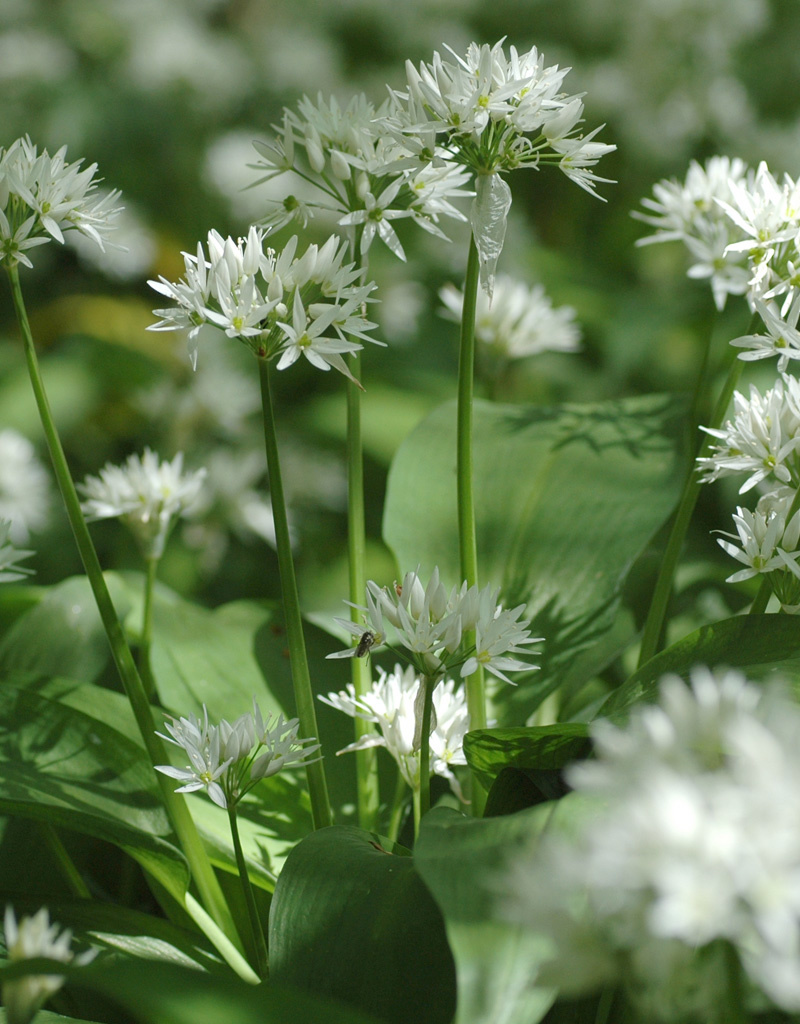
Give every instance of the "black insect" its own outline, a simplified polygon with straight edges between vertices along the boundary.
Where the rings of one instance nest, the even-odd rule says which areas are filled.
[[[376,636],[373,632],[368,630],[363,633],[360,638],[356,647],[355,654],[356,657],[365,657],[376,642]]]

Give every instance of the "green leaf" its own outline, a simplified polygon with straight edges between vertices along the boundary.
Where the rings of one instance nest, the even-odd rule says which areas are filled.
[[[584,723],[562,723],[545,726],[477,730],[467,733],[464,743],[464,750],[469,764],[487,789],[505,767],[511,766],[520,769],[534,769],[546,771],[559,770],[572,761],[586,756],[590,747],[588,736],[588,726]]]
[[[436,808],[423,818],[414,853],[414,864],[443,912],[449,941],[456,962],[457,984],[456,1024],[537,1024],[553,1002],[554,993],[535,986],[536,966],[544,951],[543,938],[505,921],[497,912],[497,883],[516,850],[530,843],[547,823],[552,807],[538,807],[508,816],[474,820],[448,808]]]
[[[496,715],[500,725],[523,721],[570,672],[580,652],[587,652],[582,664],[583,679],[570,679],[574,688],[600,668],[610,652],[599,642],[615,623],[626,573],[678,499],[683,473],[681,403],[667,396],[649,396],[590,405],[549,408],[492,405],[481,401],[475,404],[474,471],[480,581],[501,587],[505,604],[527,603],[535,634],[545,637],[538,672],[513,689],[501,688]],[[389,473],[383,533],[403,572],[419,565],[425,577],[437,563],[446,581],[459,582],[455,465],[456,406],[451,402],[435,410],[401,445]],[[626,632],[634,627],[629,617]]]
[[[84,711],[68,706],[48,694],[49,680],[38,681],[25,677],[8,677],[0,689],[0,812],[46,822],[101,839],[125,849],[172,892],[183,894],[188,883],[188,871],[181,851],[175,846],[152,768],[142,748],[122,733]]]
[[[317,995],[334,997],[392,1024],[423,1021],[427,1024],[450,1024],[454,1010],[454,970],[440,911],[416,871],[411,858],[387,852],[378,836],[350,826],[332,826],[309,835],[288,857],[274,892],[269,935],[271,981],[304,989]]]
[[[640,703],[652,703],[658,701],[658,684],[662,675],[672,673],[688,679],[690,671],[695,665],[705,665],[711,668],[724,667],[740,669],[753,679],[777,678],[800,687],[800,619],[794,616],[778,614],[737,616],[703,627],[687,636],[650,660],[609,696],[597,713],[597,717],[609,717],[619,721],[624,720],[632,707]]]
[[[141,961],[115,962],[103,956],[87,966],[75,968],[56,965],[67,977],[66,992],[72,1002],[82,1006],[94,994],[100,995],[125,1013],[125,1018],[144,1024],[299,1024],[379,1024],[374,1018],[337,1004],[273,984],[249,985],[231,975],[221,976],[169,964]],[[45,1024],[60,1024],[71,1019],[52,1014],[52,1019]],[[31,973],[43,971],[37,960],[31,960]],[[14,974],[26,969],[29,965],[15,964]],[[11,970],[0,966],[0,979]]]
[[[89,1024],[91,1023],[77,1018],[65,1016],[46,1009],[42,1009],[37,1014],[35,1018],[36,1024]],[[0,1006],[0,1024],[7,1024],[7,1019],[6,1010]]]
[[[109,660],[109,646],[88,580],[81,576],[70,578],[42,592],[41,600],[16,620],[0,643],[0,673],[28,671],[44,676],[60,675],[89,682],[98,678]],[[119,615],[123,617],[131,606],[126,586],[114,573],[107,573],[105,578]]]
[[[177,964],[201,970],[228,973],[228,968],[210,948],[198,942],[198,935],[184,930],[162,919],[120,906],[88,900],[51,900],[47,901],[50,921],[73,931],[73,942],[77,948],[95,946],[126,956]],[[33,901],[20,894],[0,889],[0,903],[12,903],[18,921],[21,916],[34,914],[42,905],[41,900]]]

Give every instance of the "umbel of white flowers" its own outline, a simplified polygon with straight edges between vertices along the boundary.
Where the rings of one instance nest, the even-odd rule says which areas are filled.
[[[122,467],[108,463],[100,472],[99,477],[89,476],[77,488],[86,496],[81,507],[89,520],[120,517],[131,529],[147,559],[161,559],[169,533],[177,518],[190,512],[201,490],[206,474],[205,468],[190,472],[183,472],[183,455],[180,451],[171,461],[160,461],[157,454],[145,447],[143,455],[132,454]]]
[[[0,148],[0,263],[9,268],[20,263],[32,267],[28,252],[33,248],[53,240],[63,244],[65,231],[72,229],[78,230],[104,248],[104,238],[121,208],[115,206],[120,194],[117,190],[101,196],[97,194],[96,163],[81,170],[81,160],[71,164],[66,161],[66,146],[51,157],[45,149],[40,154],[28,136],[16,140],[8,149]]]
[[[4,935],[10,963],[15,963],[23,960],[42,957],[60,961],[66,964],[82,965],[91,961],[97,953],[92,949],[75,956],[71,950],[72,933],[68,928],[59,934],[59,925],[50,924],[48,910],[43,907],[34,915],[17,921],[11,906],[5,908]],[[2,998],[8,1024],[29,1024],[40,1008],[64,983],[63,976],[56,974],[43,975],[35,974],[2,981]]]
[[[566,95],[560,88],[569,69],[546,65],[536,46],[524,54],[511,45],[507,56],[501,40],[493,45],[471,43],[463,57],[451,50],[455,63],[445,60],[435,51],[432,63],[415,67],[410,61],[406,63],[407,89],[390,91],[395,105],[379,126],[423,162],[435,165],[442,152],[452,163],[468,168],[475,176],[476,194],[469,217],[480,259],[482,285],[491,297],[497,260],[502,249],[511,199],[510,189],[501,175],[513,169],[555,164],[574,182],[596,197],[595,185],[610,179],[600,178],[591,168],[616,146],[593,141],[600,127],[584,136],[577,127],[582,123],[583,103],[579,95]]]
[[[258,358],[277,358],[279,371],[295,363],[302,356],[318,369],[327,371],[333,368],[354,380],[342,356],[362,349],[361,340],[373,340],[366,334],[376,326],[364,316],[364,306],[375,287],[374,283],[360,284],[361,270],[344,260],[348,245],[332,235],[323,246],[309,245],[301,257],[296,255],[298,239],[292,236],[280,253],[264,247],[264,231],[252,225],[245,239],[223,238],[217,231],[209,231],[206,248],[199,242],[196,254],[184,253],[185,277],[174,284],[162,277],[148,284],[176,304],[153,312],[162,319],[148,329],[158,331],[187,330],[191,363],[196,366],[198,332],[206,323],[243,342]]]
[[[468,587],[466,582],[448,591],[441,582],[438,567],[434,567],[429,583],[424,587],[417,570],[406,573],[402,583],[382,588],[373,581],[368,581],[366,589],[367,607],[357,606],[365,613],[363,625],[341,617],[335,620],[356,638],[355,647],[330,654],[328,658],[363,657],[373,650],[388,644],[387,626],[391,625],[400,644],[395,650],[414,666],[418,674],[437,679],[458,669],[461,677],[469,676],[481,666],[500,679],[511,683],[505,672],[531,670],[536,667],[510,655],[531,653],[525,648],[544,639],[530,636],[530,622],[522,618],[525,605],[503,610],[498,601],[499,591],[489,586],[480,589],[476,586]],[[465,634],[474,632],[474,643],[467,644]]]
[[[406,783],[415,791],[420,788],[419,755],[421,742],[419,713],[421,678],[412,667],[396,665],[390,674],[378,668],[378,678],[363,697],[357,697],[352,683],[345,690],[318,696],[325,703],[351,716],[377,725],[379,731],[366,734],[342,750],[338,754],[379,746],[385,747],[397,764]],[[452,679],[441,679],[433,689],[430,744],[430,772],[447,778],[458,799],[463,799],[458,781],[451,770],[452,766],[467,764],[463,749],[464,737],[469,729],[469,717],[464,686],[457,686]]]
[[[569,768],[567,779],[576,792],[565,799],[579,802],[580,816],[570,818],[565,804],[564,832],[559,829],[559,811],[525,855],[517,855],[503,880],[502,914],[548,937],[548,953],[539,970],[540,983],[559,986],[567,996],[619,982],[625,985],[642,1021],[717,1020],[731,981],[730,948],[734,949],[747,976],[775,1005],[793,1014],[800,1010],[800,814],[800,708],[784,691],[761,689],[733,670],[716,674],[699,667],[691,674],[691,688],[675,676],[662,679],[659,704],[639,706],[622,729],[602,719],[591,727],[597,758]],[[745,985],[735,998],[749,1001]]]
[[[169,717],[165,724],[168,735],[157,734],[184,750],[191,763],[182,769],[167,765],[155,766],[158,771],[181,782],[176,792],[206,791],[213,802],[224,808],[233,808],[254,785],[284,768],[312,763],[321,746],[312,738],[298,738],[298,719],[285,720],[281,713],[275,718],[270,714],[264,719],[254,697],[252,713],[245,713],[232,723],[222,719],[218,725],[210,725],[204,704],[202,720],[193,714],[177,719]]]

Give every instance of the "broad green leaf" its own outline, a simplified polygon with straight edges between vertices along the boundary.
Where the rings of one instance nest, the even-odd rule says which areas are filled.
[[[453,963],[439,909],[415,870],[411,858],[386,852],[378,836],[349,826],[332,826],[309,835],[287,858],[273,897],[269,934],[271,980],[279,984],[295,986],[320,996],[334,997],[392,1024],[423,1021],[427,1024],[450,1024],[454,1010],[454,982]]]
[[[15,671],[31,671],[43,676],[62,675],[89,682],[99,677],[109,659],[109,646],[87,577],[80,576],[70,578],[42,592],[41,600],[15,621],[0,644],[0,673]],[[118,576],[109,572],[105,577],[119,616],[124,617],[130,606],[127,588]]]
[[[681,402],[666,396],[648,396],[590,405],[544,408],[476,403],[474,423],[474,473],[480,580],[501,587],[505,604],[527,603],[533,619],[533,633],[544,637],[539,672],[520,680],[519,687],[498,689],[496,716],[500,725],[516,724],[530,716],[545,695],[567,677],[582,651],[584,678],[589,678],[610,655],[601,641],[615,623],[626,573],[678,499],[683,473]],[[400,572],[420,566],[424,577],[438,564],[445,580],[454,583],[460,579],[456,509],[456,407],[451,402],[435,410],[402,444],[389,471],[383,536],[396,555]],[[570,686],[578,686],[583,680],[570,678]]]
[[[520,769],[557,770],[574,760],[586,756],[590,747],[587,724],[581,723],[561,723],[547,726],[476,730],[468,733],[465,738],[464,749],[468,762],[486,788],[491,785],[503,769],[510,766]]]
[[[71,930],[77,948],[93,946],[127,956],[191,967],[201,970],[227,973],[228,968],[210,948],[202,943],[197,934],[183,930],[165,920],[121,906],[89,900],[47,900],[50,921]],[[0,888],[0,902],[4,907],[8,902],[13,906],[18,920],[21,916],[35,914],[43,903]]]
[[[153,771],[142,748],[122,733],[91,715],[62,703],[48,694],[48,681],[36,682],[29,678],[7,677],[0,688],[0,812],[45,821],[110,842],[125,849],[172,892],[184,893],[189,878],[183,855],[174,843]]]
[[[507,816],[483,819],[469,818],[448,808],[436,808],[424,817],[414,852],[414,864],[442,910],[456,965],[457,983],[457,1003],[456,1024],[537,1024],[553,1002],[554,993],[535,986],[536,965],[544,950],[542,938],[504,920],[498,910],[498,882],[516,851],[533,841],[549,819],[552,807],[538,807]]]
[[[144,1024],[312,1024],[380,1024],[375,1018],[340,1004],[276,985],[272,981],[259,985],[246,984],[232,975],[213,975],[180,966],[137,960],[119,963],[102,955],[88,966],[63,969],[62,965],[47,961],[34,960],[9,967],[0,967],[0,980],[10,974],[20,977],[20,972],[41,973],[44,967],[61,970],[68,976],[65,991],[76,1005],[90,1004],[96,993],[124,1012],[124,1018]],[[64,1024],[72,1019],[53,1014],[47,1024]]]
[[[49,1010],[43,1009],[37,1013],[35,1018],[36,1024],[89,1024],[89,1022],[78,1018],[65,1016]],[[0,1006],[0,1024],[7,1024],[7,1019],[6,1010]]]
[[[687,679],[693,666],[700,665],[740,669],[753,679],[775,678],[787,681],[796,687],[800,686],[800,620],[794,616],[778,614],[736,616],[701,628],[654,657],[611,694],[601,707],[596,716],[624,720],[635,704],[657,701],[659,680],[664,674],[673,673]]]

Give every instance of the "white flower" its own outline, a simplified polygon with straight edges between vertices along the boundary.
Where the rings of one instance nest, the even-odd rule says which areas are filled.
[[[734,420],[727,422],[723,429],[701,428],[713,437],[720,439],[723,443],[712,446],[713,455],[697,459],[703,482],[710,482],[733,473],[746,472],[751,474],[739,490],[744,493],[772,475],[782,484],[800,485],[800,465],[796,454],[800,445],[800,381],[784,373],[777,381],[775,387],[763,395],[751,384],[749,400],[738,392],[734,393]]]
[[[716,306],[722,310],[729,294],[740,295],[747,291],[749,277],[745,256],[730,247],[744,238],[744,231],[726,212],[724,204],[733,199],[733,189],[753,175],[741,159],[715,155],[702,165],[692,160],[683,183],[665,179],[653,186],[654,199],[644,198],[642,204],[648,212],[633,211],[633,216],[657,229],[654,234],[638,240],[637,245],[674,240],[683,241],[693,261],[688,271],[688,277],[710,279]]]
[[[379,678],[373,682],[371,690],[361,698],[356,697],[353,685],[349,683],[346,690],[319,697],[323,702],[351,716],[376,724],[380,732],[366,734],[338,754],[379,746],[385,747],[397,763],[406,782],[413,788],[419,788],[419,752],[421,740],[421,705],[420,694],[421,678],[411,666],[404,668],[397,664],[390,674],[379,668]],[[469,728],[469,720],[464,689],[448,678],[437,683],[433,690],[430,743],[430,772],[448,778],[454,792],[462,799],[459,786],[450,765],[464,765],[463,740]]]
[[[366,253],[376,235],[382,239],[394,254],[404,261],[406,257],[399,239],[390,221],[412,216],[412,210],[392,208],[392,204],[404,182],[402,177],[398,177],[392,182],[376,197],[368,191],[363,198],[364,208],[349,213],[340,219],[339,223],[344,226],[362,225],[360,248],[362,254]]]
[[[554,960],[543,969],[542,983],[562,982],[569,991],[580,991],[617,978],[637,992],[657,986],[670,964],[680,964],[672,994],[690,996],[687,986],[711,994],[713,961],[702,949],[717,939],[726,939],[738,952],[747,975],[782,1009],[795,1013],[800,1007],[800,802],[796,782],[800,764],[800,709],[783,692],[763,692],[734,671],[716,674],[699,667],[692,672],[691,689],[674,676],[662,680],[659,706],[638,706],[623,729],[601,721],[592,727],[597,758],[571,768],[567,780],[588,803],[569,839],[550,830],[513,869],[504,911],[554,938]],[[663,1006],[655,1019],[679,1019],[674,1010]],[[708,1007],[696,1019],[707,1019]]]
[[[402,583],[384,589],[373,581],[367,581],[367,607],[358,606],[365,614],[363,624],[340,617],[334,620],[357,639],[354,648],[328,654],[328,658],[363,657],[387,642],[386,621],[393,626],[399,641],[419,673],[437,677],[458,666],[462,677],[474,673],[480,665],[507,682],[504,671],[534,668],[530,665],[505,655],[524,652],[522,647],[542,640],[530,636],[529,622],[520,619],[524,605],[505,612],[498,603],[499,591],[488,586],[480,590],[475,586],[468,588],[466,582],[448,591],[442,583],[436,566],[428,583],[424,587],[417,571],[407,572]],[[464,636],[475,631],[475,642],[469,642]]]
[[[205,322],[244,342],[260,359],[279,355],[278,368],[283,369],[295,362],[302,353],[315,367],[326,370],[333,367],[347,376],[351,376],[340,354],[360,350],[361,344],[348,338],[371,340],[365,333],[375,327],[362,313],[375,284],[358,284],[360,271],[352,264],[343,263],[348,246],[332,235],[323,246],[309,245],[301,257],[296,257],[298,238],[292,237],[280,253],[262,247],[264,232],[253,225],[244,239],[224,238],[213,230],[207,236],[207,253],[199,243],[196,255],[184,253],[186,277],[175,284],[162,278],[149,282],[151,287],[175,301],[176,307],[154,311],[161,319],[149,329],[158,330],[189,329],[189,347],[192,364],[196,368],[197,334]],[[322,337],[331,328],[336,338]],[[290,307],[292,311],[292,324],[286,322]]]
[[[575,323],[575,310],[568,306],[554,308],[542,285],[537,285],[532,288],[502,273],[496,277],[492,302],[482,289],[477,296],[475,333],[479,341],[505,359],[517,359],[547,351],[575,352],[579,347],[580,329]],[[463,304],[463,293],[451,285],[445,285],[438,294],[451,317],[460,322]]]
[[[26,543],[31,533],[42,530],[48,523],[51,501],[51,490],[49,476],[36,454],[33,444],[21,434],[10,428],[0,431],[0,519],[9,520],[11,524],[9,536],[14,543]]]
[[[17,549],[9,540],[11,525],[7,520],[0,519],[0,583],[17,581],[34,572],[34,570],[17,565],[18,560],[30,557],[35,552]]]
[[[147,558],[161,558],[172,525],[178,517],[189,513],[202,487],[206,473],[205,469],[183,473],[183,453],[179,453],[170,461],[160,461],[157,454],[146,448],[143,455],[130,455],[123,467],[108,463],[100,472],[99,477],[89,476],[78,488],[87,498],[81,503],[84,512],[90,520],[119,517],[125,521],[139,541]]]
[[[18,262],[32,265],[23,251],[51,239],[63,243],[65,230],[76,229],[92,239],[103,249],[105,237],[120,209],[115,206],[120,194],[117,190],[97,196],[96,163],[81,170],[81,161],[71,164],[66,161],[66,146],[51,157],[46,150],[40,154],[27,136],[17,140],[7,149],[0,148],[0,253],[8,265]]]
[[[71,950],[72,933],[68,928],[59,934],[59,925],[50,924],[48,910],[43,907],[32,917],[23,917],[18,923],[10,905],[5,908],[4,922],[5,942],[10,963],[15,963],[28,959],[43,957],[71,964],[83,965],[91,961],[97,953],[93,949],[75,956]],[[8,1024],[28,1024],[48,998],[64,984],[64,977],[57,974],[43,975],[37,974],[6,980],[2,984],[2,1000],[5,1007]]]
[[[245,713],[232,723],[223,719],[217,726],[209,724],[207,711],[204,704],[202,722],[194,715],[178,719],[168,716],[164,725],[169,735],[158,734],[184,750],[191,762],[183,770],[166,764],[155,766],[156,770],[183,783],[175,792],[191,792],[205,790],[214,803],[223,808],[234,807],[259,780],[272,776],[285,767],[310,764],[309,758],[320,750],[320,745],[313,739],[298,739],[298,719],[285,720],[281,713],[273,722],[271,714],[264,718],[254,698],[252,712]]]
[[[797,329],[798,316],[800,315],[800,292],[792,298],[789,307],[780,312],[775,304],[755,297],[754,306],[767,330],[767,335],[755,334],[739,337],[731,341],[731,345],[747,350],[739,353],[739,358],[745,361],[758,360],[778,355],[777,369],[781,373],[785,372],[790,361],[800,358],[800,333]]]

